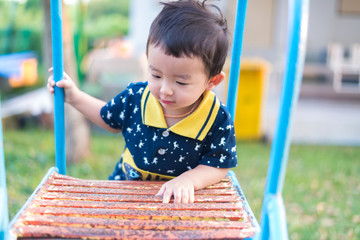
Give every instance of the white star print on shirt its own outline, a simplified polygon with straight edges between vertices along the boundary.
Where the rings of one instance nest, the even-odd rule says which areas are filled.
[[[224,161],[225,159],[226,161],[226,156],[222,154],[221,155],[220,160],[219,160],[222,164]]]
[[[109,111],[107,111],[107,119],[110,119],[112,117],[112,113]]]
[[[230,130],[234,127],[231,125],[227,125],[226,128],[228,130]]]
[[[133,129],[129,127],[128,126],[127,131],[128,133],[132,133]]]
[[[176,140],[173,144],[174,146],[174,150],[178,148],[179,148],[179,145]]]
[[[225,137],[222,137],[220,141],[219,146],[225,146],[226,142],[225,141]]]
[[[143,158],[144,162],[145,165],[149,165],[148,159],[145,157]]]
[[[197,144],[196,142],[195,151],[198,151],[200,149],[201,145],[202,144]]]
[[[158,137],[157,136],[155,132],[154,135],[152,139],[154,142],[156,141]]]
[[[140,88],[137,92],[137,94],[142,94],[144,89],[145,88]]]
[[[212,142],[210,148],[212,149],[216,149],[216,147]]]
[[[156,164],[155,165],[158,163],[158,159],[159,158],[155,157],[152,162],[152,164]]]
[[[133,111],[134,115],[139,109],[137,106],[135,106]]]
[[[115,102],[114,97],[111,101],[111,106],[114,106],[115,104]]]
[[[137,128],[136,132],[141,132],[141,129],[140,124],[137,124]]]
[[[184,158],[181,154],[180,157],[178,161],[181,162],[185,159],[185,156]]]
[[[143,144],[142,140],[140,140],[138,147],[141,148],[144,146],[144,142]]]
[[[236,146],[235,146],[231,148],[231,152],[236,152]]]
[[[124,111],[122,111],[119,116],[120,119],[123,120],[124,120],[125,116]]]

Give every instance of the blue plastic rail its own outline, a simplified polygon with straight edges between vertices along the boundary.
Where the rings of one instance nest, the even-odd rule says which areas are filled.
[[[261,235],[262,239],[288,239],[285,210],[282,197],[282,192],[285,175],[289,152],[292,121],[299,94],[302,79],[303,67],[305,59],[305,55],[309,8],[309,0],[289,0],[288,8],[288,40],[286,65],[283,73],[281,98],[279,115],[275,134],[271,150],[262,210],[261,223]]]
[[[65,131],[64,108],[64,90],[61,88],[55,87],[54,98],[54,117],[55,139],[55,158],[56,166],[59,170],[59,174],[66,174],[66,166],[65,143]],[[51,0],[51,16],[52,38],[52,46],[53,68],[54,80],[56,82],[63,79],[63,56],[62,33],[62,0]]]
[[[229,81],[227,99],[227,103],[226,101],[227,108],[231,115],[233,120],[235,119],[235,113],[237,97],[238,85],[240,70],[241,55],[242,51],[243,39],[245,23],[246,12],[247,8],[247,0],[239,0],[237,3],[236,16],[234,30],[234,34],[232,51],[231,62],[229,77]]]
[[[0,111],[0,239],[7,239],[8,233],[8,223],[9,223],[7,195],[6,179],[5,170],[5,164],[4,153],[2,127],[1,108]]]

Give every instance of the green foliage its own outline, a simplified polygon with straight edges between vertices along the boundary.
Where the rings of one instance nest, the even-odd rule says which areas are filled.
[[[129,16],[129,8],[130,0],[94,0],[88,3],[86,16],[84,26],[85,33],[88,39],[88,47],[90,48],[94,47],[95,43],[98,39],[107,39],[115,37],[120,37],[128,34],[129,24],[128,18]]]
[[[354,240],[360,238],[360,191],[359,178],[360,166],[359,161],[360,147],[330,146],[308,146],[296,145],[291,147],[284,188],[283,197],[286,206],[287,218],[290,239],[295,240],[302,239],[307,240],[316,239],[347,239]],[[33,129],[21,131],[9,130],[4,131],[4,145],[5,149],[7,182],[9,197],[9,210],[11,219],[37,186],[50,167],[54,165],[54,147],[53,132]],[[270,145],[258,143],[250,143],[238,142],[238,153],[239,165],[234,170],[250,205],[258,220],[260,220],[261,207],[266,178],[270,149]],[[113,169],[114,165],[118,160],[124,147],[124,143],[120,135],[97,135],[92,136],[92,154],[85,158],[83,162],[67,166],[68,175],[85,179],[106,179]]]
[[[41,1],[28,0],[23,2],[0,1],[0,14],[1,18],[0,25],[0,54],[24,51],[35,51],[41,62],[42,54],[42,38],[44,26],[44,18],[43,7]],[[88,39],[89,46],[86,49],[92,48],[94,42],[98,39],[122,36],[128,33],[129,23],[128,19],[130,0],[91,0],[88,4],[84,11],[84,37]],[[74,34],[78,31],[79,13],[80,6],[76,5],[66,5],[72,21],[73,29]]]
[[[109,14],[111,15],[106,15],[99,18],[95,20],[88,20],[85,25],[85,31],[87,36],[90,40],[90,43],[93,43],[96,39],[103,38],[107,38],[123,36],[127,34],[128,32],[128,18],[124,16],[117,14]]]
[[[28,1],[24,3],[11,2],[7,1],[0,1],[0,16],[2,16],[0,23],[0,41],[1,45],[0,50],[0,54],[13,52],[30,51],[35,51],[40,58],[41,56],[42,49],[41,45],[43,25],[43,14],[41,1]]]
[[[130,0],[92,0],[86,5],[81,6],[78,4],[64,6],[71,20],[75,41],[79,39],[79,42],[75,42],[75,46],[82,49],[76,49],[78,67],[80,66],[82,58],[95,44],[99,39],[109,39],[126,35],[128,33],[129,25],[128,15],[129,11]],[[1,18],[0,25],[0,54],[4,54],[16,52],[33,51],[37,55],[38,63],[38,74],[39,78],[38,83],[42,85],[45,78],[43,69],[43,50],[44,12],[42,0],[12,1],[0,1],[0,14]],[[2,94],[15,94],[25,89],[10,89],[11,93],[7,92]],[[82,76],[80,71],[80,77]]]
[[[100,18],[105,15],[117,15],[128,16],[129,14],[129,9],[130,1],[128,0],[92,0],[89,4],[88,10],[88,14],[89,18],[93,19],[96,18]]]
[[[41,2],[42,1],[27,1],[23,4],[18,4],[16,7],[15,24],[16,28],[25,29],[30,29],[36,31],[41,32],[43,28],[43,8]]]

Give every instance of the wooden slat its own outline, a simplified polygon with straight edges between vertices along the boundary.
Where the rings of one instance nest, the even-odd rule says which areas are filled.
[[[30,215],[24,217],[24,224],[29,225],[61,226],[91,228],[95,227],[100,228],[123,229],[142,230],[140,229],[149,230],[155,230],[159,229],[166,230],[187,230],[191,229],[195,230],[204,229],[242,229],[251,228],[251,224],[247,222],[231,221],[182,221],[170,220],[164,221],[134,220],[113,219],[105,218],[76,217],[66,216],[57,216],[35,215]]]
[[[36,200],[32,203],[36,206],[43,207],[54,207],[65,208],[69,207],[78,208],[91,208],[114,209],[127,209],[150,210],[191,210],[195,211],[198,210],[209,211],[213,210],[218,211],[244,211],[242,205],[236,202],[234,203],[209,203],[177,204],[171,203],[167,204],[151,203],[145,203],[123,202],[117,202],[115,205],[113,202],[99,201],[84,201],[62,200]]]
[[[145,184],[141,181],[115,181],[93,180],[73,180],[56,179],[49,181],[49,185],[59,186],[63,186],[86,187],[101,188],[128,189],[159,189],[164,182],[149,182]],[[212,185],[205,189],[224,189],[232,187],[231,182],[224,181],[219,183]]]
[[[125,230],[102,228],[87,228],[65,227],[39,226],[23,226],[19,231],[23,238],[73,238],[77,239],[81,238],[94,239],[140,239],[144,240],[159,239],[190,239],[194,240],[199,239],[242,239],[250,235],[252,230],[224,229],[205,230],[197,231],[188,230],[174,231],[133,230]]]
[[[178,220],[187,219],[185,220],[194,219],[213,219],[224,220],[239,221],[243,219],[243,212],[237,212],[233,211],[229,212],[223,211],[192,211],[170,210],[147,210],[125,209],[93,209],[85,208],[81,209],[77,208],[67,208],[45,207],[35,207],[28,210],[33,214],[47,215],[66,216],[83,216],[99,218],[106,218],[106,217],[122,219],[155,219]]]
[[[55,192],[78,193],[92,193],[99,194],[130,195],[156,195],[159,189],[135,189],[103,188],[82,187],[66,186],[48,186],[50,187],[46,190],[49,192]],[[235,189],[202,189],[204,190],[200,190],[196,191],[196,195],[232,195],[236,194]]]
[[[240,239],[247,238],[253,235],[255,230],[246,211],[243,206],[242,198],[238,196],[230,179],[228,178],[221,182],[203,190],[195,192],[196,203],[186,204],[162,203],[162,198],[155,195],[164,182],[114,181],[90,180],[83,180],[54,173],[47,180],[42,189],[36,193],[35,197],[20,216],[11,231],[19,238],[71,238],[94,239]]]
[[[42,199],[53,200],[59,200],[63,199],[66,200],[89,201],[97,201],[120,202],[153,202],[162,203],[162,197],[153,195],[121,195],[99,194],[94,194],[72,193],[60,193],[46,192],[42,197]],[[239,196],[211,196],[201,195],[199,196],[195,196],[195,202],[201,202],[212,203],[219,202],[217,203],[235,202],[239,200]]]

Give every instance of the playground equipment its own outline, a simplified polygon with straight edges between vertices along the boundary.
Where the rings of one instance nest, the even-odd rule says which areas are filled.
[[[13,88],[27,86],[31,86],[35,84],[37,80],[37,60],[34,53],[30,52],[23,52],[19,53],[14,53],[10,54],[0,55],[0,77],[2,82],[0,82],[0,86]]]
[[[210,216],[198,210],[195,203],[181,206],[188,211],[175,217],[178,205],[152,205],[154,212],[144,211],[139,218],[153,217],[154,219],[165,216],[162,211],[168,208],[172,211],[167,216],[177,219],[208,220],[214,220],[218,217],[232,219],[230,215],[243,214],[243,219],[251,220],[244,223],[244,225],[249,224],[249,228],[240,228],[236,225],[232,230],[218,227],[221,223],[205,221],[213,226],[205,225],[204,230],[198,225],[185,225],[198,232],[184,230],[183,223],[170,222],[175,225],[166,226],[150,223],[144,226],[139,222],[132,220],[122,225],[123,230],[112,231],[119,235],[112,235],[110,229],[98,228],[97,231],[101,233],[100,238],[142,237],[150,239],[155,238],[168,238],[206,239],[210,238],[227,239],[288,239],[283,201],[281,195],[283,185],[290,142],[290,133],[292,118],[299,91],[304,60],[309,0],[289,0],[289,21],[287,61],[283,77],[283,84],[278,124],[271,151],[261,219],[261,230],[259,234],[257,223],[252,214],[235,176],[231,173],[225,181],[228,185],[223,192],[236,190],[236,194],[230,193],[230,197],[237,198],[229,201],[241,206],[235,212],[227,211],[221,211]],[[66,172],[65,158],[64,113],[63,102],[64,94],[62,89],[55,89],[55,119],[56,167],[50,170],[28,201],[8,226],[8,220],[6,202],[6,194],[1,194],[1,216],[0,233],[2,238],[10,237],[8,230],[12,233],[18,233],[25,230],[18,236],[55,238],[74,237],[74,235],[69,235],[70,228],[64,228],[62,232],[59,227],[54,229],[55,233],[49,231],[41,232],[39,228],[33,229],[35,235],[26,236],[26,229],[24,225],[16,226],[28,216],[24,213],[34,209],[31,204],[48,206],[53,203],[39,201],[39,196],[54,191],[55,181],[60,182],[66,187],[72,185],[63,181],[73,182],[77,187],[89,184],[103,184],[105,181],[87,181],[64,176]],[[234,118],[240,63],[242,41],[247,0],[238,1],[233,51],[227,103],[230,112]],[[61,14],[61,0],[52,0],[52,16],[54,71],[54,77],[55,81],[62,79],[63,65],[62,61]],[[96,225],[100,223],[104,214],[91,214],[92,203],[87,206],[82,205],[79,213],[73,213],[73,224],[78,225],[76,237],[90,237],[82,227],[92,225],[85,223],[79,223],[80,215],[98,217]],[[80,199],[84,200],[85,192],[95,190],[82,188],[80,196],[75,193],[68,193],[71,189],[61,190],[75,200]],[[107,210],[111,217],[135,218],[118,209]],[[4,166],[1,147],[1,189],[1,193],[6,193]],[[111,184],[130,185],[130,182],[110,182],[106,181],[104,186],[110,186]],[[113,195],[117,202],[124,202],[129,197]],[[140,231],[129,230],[125,236],[126,228],[134,225],[141,229]],[[152,228],[156,229],[154,235],[146,234],[145,228]],[[202,217],[185,215],[192,214],[191,210],[202,213]],[[131,208],[133,214],[136,208],[141,208],[140,202]],[[65,207],[58,210],[63,214],[68,211]],[[102,227],[113,227],[108,221]],[[220,206],[218,202],[207,210]],[[232,208],[228,205],[222,210],[229,210]],[[98,199],[98,204],[105,204],[99,201],[105,199]],[[144,208],[150,209],[152,203]],[[216,188],[215,184],[208,189]],[[75,207],[76,201],[70,206]],[[214,192],[209,195],[218,195]],[[221,231],[220,235],[214,234]],[[94,194],[88,194],[95,198]],[[118,189],[124,191],[127,189]]]

